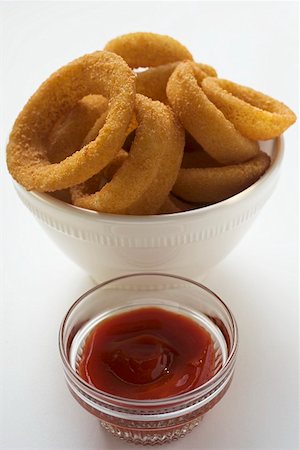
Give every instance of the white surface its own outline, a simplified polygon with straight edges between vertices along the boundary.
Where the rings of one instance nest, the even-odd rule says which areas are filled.
[[[297,112],[298,87],[297,4],[288,2],[218,3],[213,2],[117,3],[46,3],[9,2],[0,4],[0,12],[4,27],[0,41],[4,56],[1,61],[1,132],[2,146],[6,142],[9,131],[18,112],[30,95],[52,71],[75,57],[102,47],[108,39],[122,33],[137,30],[148,30],[172,35],[187,45],[197,59],[215,66],[219,75],[264,91],[285,102]],[[240,334],[240,346],[235,378],[230,390],[221,403],[207,415],[201,425],[182,441],[173,443],[172,449],[297,449],[299,445],[297,390],[298,386],[297,360],[298,350],[298,271],[297,266],[298,144],[297,125],[285,133],[286,151],[278,188],[247,236],[233,253],[207,276],[205,284],[219,294],[230,306],[238,322]],[[81,409],[71,397],[65,386],[57,346],[57,333],[60,322],[69,305],[93,283],[89,278],[63,256],[42,231],[32,216],[22,205],[13,189],[6,171],[1,179],[3,242],[2,318],[1,387],[1,430],[3,449],[133,449],[98,428],[97,420]]]

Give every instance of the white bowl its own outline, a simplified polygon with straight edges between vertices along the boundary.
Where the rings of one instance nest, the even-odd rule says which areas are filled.
[[[237,244],[248,230],[262,207],[273,191],[277,181],[283,154],[283,137],[261,143],[261,148],[271,156],[271,166],[257,182],[242,192],[222,202],[199,209],[181,213],[152,216],[125,216],[100,213],[75,207],[56,199],[49,195],[26,190],[15,182],[16,189],[20,198],[36,218],[47,233],[65,254],[92,276],[95,281],[100,282],[110,278],[135,272],[157,271],[199,279],[212,267],[221,261]]]

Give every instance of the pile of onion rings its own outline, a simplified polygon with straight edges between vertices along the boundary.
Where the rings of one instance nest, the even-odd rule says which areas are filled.
[[[171,109],[159,102],[155,102],[137,93],[136,100],[136,113],[138,124],[134,140],[127,158],[125,157],[121,165],[106,184],[98,190],[94,191],[95,184],[88,181],[71,189],[72,200],[74,205],[103,212],[119,214],[154,214],[164,203],[176,180],[182,160],[184,145],[184,132]]]
[[[244,190],[260,178],[270,166],[270,157],[260,150],[258,141],[276,138],[295,122],[296,116],[286,105],[258,91],[218,77],[214,68],[206,64],[195,62],[189,50],[177,40],[165,35],[138,32],[120,36],[107,43],[104,49],[81,57],[61,68],[47,79],[29,100],[15,121],[7,148],[7,164],[12,177],[28,190],[47,192],[59,199],[79,207],[106,213],[139,215],[176,213],[201,207],[224,200]]]

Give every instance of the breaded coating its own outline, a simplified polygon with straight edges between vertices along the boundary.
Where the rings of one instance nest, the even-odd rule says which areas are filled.
[[[88,145],[90,142],[96,139],[100,131],[104,125],[106,121],[107,115],[107,111],[106,111],[101,114],[101,116],[97,118],[93,125],[87,133],[82,142],[82,146]]]
[[[166,89],[169,78],[173,72],[176,67],[178,66],[179,62],[176,62],[151,68],[147,70],[137,73],[136,84],[136,92],[151,98],[153,100],[157,100],[162,102],[168,104]],[[199,63],[194,63],[209,76],[218,76],[214,68],[208,65]]]
[[[136,32],[123,35],[113,39],[106,44],[104,50],[116,53],[124,59],[131,68],[146,67],[154,67],[178,61],[189,60],[193,60],[192,56],[185,46],[170,36],[146,32]]]
[[[99,117],[85,137],[83,141],[83,145],[87,145],[90,142],[96,138],[99,132],[105,123],[107,113],[105,112]],[[126,134],[125,139],[127,138],[130,133],[134,131],[137,127],[137,123],[134,113],[131,118],[131,120],[126,131]]]
[[[108,104],[106,98],[100,95],[88,95],[81,99],[67,115],[60,118],[52,129],[48,138],[47,149],[48,158],[51,163],[59,162],[66,158],[82,147],[83,140],[96,121],[107,109]],[[98,133],[94,136],[94,140],[98,134]]]
[[[255,90],[224,79],[219,79],[209,78],[202,81],[202,88],[207,96],[223,113],[243,135],[250,139],[259,140],[267,140],[277,137],[296,121],[296,115],[284,104],[262,93]]]
[[[258,141],[277,137],[296,121],[296,116],[286,105],[262,93],[227,80],[217,78],[217,72],[209,65],[194,62],[191,54],[184,45],[169,36],[152,33],[136,32],[120,36],[107,43],[104,50],[82,56],[56,71],[43,83],[29,100],[15,121],[7,148],[7,166],[13,178],[27,189],[50,193],[53,197],[79,207],[106,213],[139,215],[170,214],[203,207],[230,197],[247,188],[261,177],[270,165],[270,156],[260,151]]]
[[[128,158],[128,154],[125,150],[121,149],[110,164],[103,169],[102,173],[104,177],[107,181],[111,181],[116,173]]]
[[[194,209],[195,209],[199,206],[197,204],[193,204],[185,202],[177,198],[173,195],[169,194],[167,198],[165,200],[158,213],[159,214],[171,214],[179,212],[182,212]]]
[[[170,77],[167,86],[167,95],[170,104],[178,116],[185,129],[189,132],[210,156],[223,164],[229,164],[243,162],[253,157],[258,153],[259,149],[257,142],[248,139],[242,135],[224,115],[207,97],[201,88],[201,84],[206,76],[193,62],[183,62],[179,64]]]
[[[210,155],[203,150],[195,150],[193,151],[185,151],[183,157],[182,164],[181,168],[195,168],[216,167],[220,167],[221,165],[218,161],[214,160]]]
[[[47,191],[61,190],[85,181],[105,167],[114,157],[122,146],[126,135],[126,131],[133,112],[135,96],[135,77],[128,65],[117,54],[100,51],[79,58],[58,70],[44,82],[28,102],[18,117],[12,130],[7,148],[7,163],[11,175],[28,190]],[[48,158],[46,141],[53,127],[59,118],[69,112],[79,100],[90,94],[102,95],[109,100],[107,117],[105,123],[96,139],[80,150],[58,163],[51,164]]]
[[[117,214],[131,214],[135,215],[156,214],[159,210],[173,186],[178,174],[182,159],[184,146],[184,132],[171,109],[159,102],[155,102],[137,93],[136,98],[136,115],[138,123],[134,141],[130,150],[128,157],[110,181],[99,191],[89,195],[89,181],[71,189],[73,203],[77,206],[98,211]]]
[[[247,162],[235,165],[231,165],[219,167],[180,169],[178,177],[172,191],[175,195],[187,201],[202,203],[215,203],[228,198],[240,192],[250,186],[261,177],[268,168],[270,164],[270,158],[265,152],[260,152],[257,156]]]

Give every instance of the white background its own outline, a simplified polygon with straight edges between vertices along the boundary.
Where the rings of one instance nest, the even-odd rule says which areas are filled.
[[[15,117],[28,98],[45,78],[57,68],[78,56],[102,48],[106,41],[119,34],[134,31],[150,31],[168,34],[182,41],[192,52],[196,60],[213,65],[221,76],[261,90],[283,101],[297,112],[298,94],[298,17],[297,4],[292,2],[183,2],[66,2],[9,2],[0,4],[1,22],[1,127],[2,153]],[[280,180],[276,191],[239,247],[207,276],[204,283],[219,294],[228,304],[235,314],[240,329],[240,349],[235,378],[230,390],[221,403],[205,417],[201,425],[182,441],[173,443],[172,449],[298,449],[298,405],[297,401],[298,379],[298,281],[297,266],[298,144],[297,124],[285,134],[286,150]],[[119,441],[100,429],[97,420],[81,409],[71,397],[65,386],[57,346],[57,333],[63,315],[74,300],[93,284],[88,276],[70,262],[48,239],[28,211],[22,206],[13,189],[3,161],[1,165],[1,179],[3,250],[1,330],[2,334],[1,365],[2,389],[1,408],[2,449],[128,449],[134,447]]]

